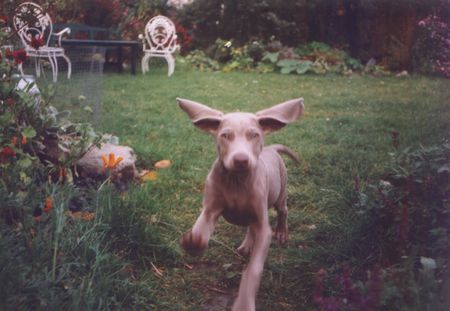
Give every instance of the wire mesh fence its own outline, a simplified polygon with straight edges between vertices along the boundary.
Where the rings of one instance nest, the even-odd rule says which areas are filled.
[[[58,110],[69,109],[72,113],[72,117],[75,121],[92,122],[99,122],[102,112],[102,92],[103,74],[105,59],[105,48],[94,46],[81,46],[66,49],[66,54],[70,59],[72,66],[72,73],[70,79],[67,78],[68,66],[64,59],[58,57],[58,78],[56,83],[53,83],[53,78],[50,64],[43,59],[41,62],[41,77],[37,78],[37,82],[40,88],[50,86],[54,91],[54,95],[52,103]],[[24,69],[27,74],[35,74],[35,59],[29,59],[25,64]]]

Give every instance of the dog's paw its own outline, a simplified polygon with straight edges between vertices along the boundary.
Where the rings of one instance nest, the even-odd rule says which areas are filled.
[[[276,228],[273,234],[276,239],[278,240],[279,244],[283,245],[283,246],[287,244],[288,240],[288,228],[286,227],[276,227]]]
[[[195,236],[193,235],[191,230],[187,232],[181,237],[180,242],[181,247],[190,255],[193,256],[198,256],[202,255],[205,250],[207,249],[208,245],[208,244],[203,241],[202,242],[201,236]]]
[[[252,251],[252,246],[245,245],[244,242],[242,245],[238,247],[236,251],[237,251],[238,254],[244,257],[250,256]]]

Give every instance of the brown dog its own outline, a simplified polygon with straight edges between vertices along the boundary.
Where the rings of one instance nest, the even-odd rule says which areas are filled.
[[[255,311],[255,300],[272,236],[272,231],[269,223],[268,208],[274,206],[278,217],[274,235],[280,243],[285,244],[288,238],[286,195],[287,172],[284,163],[279,153],[285,153],[298,162],[298,159],[290,149],[281,145],[264,146],[264,135],[277,130],[289,123],[296,121],[302,114],[304,109],[303,99],[294,99],[253,114],[240,112],[226,114],[190,100],[177,98],[179,105],[189,116],[195,126],[213,135],[217,144],[218,156],[207,177],[205,186],[202,212],[192,228],[181,239],[181,245],[190,255],[200,255],[207,247],[217,221],[221,214],[230,223],[248,227],[245,238],[238,250],[242,254],[252,254],[249,263],[243,273],[239,288],[239,292],[233,306],[233,311]]]

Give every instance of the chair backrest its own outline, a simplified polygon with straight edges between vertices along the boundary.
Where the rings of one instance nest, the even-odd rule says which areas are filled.
[[[172,21],[168,18],[161,15],[159,15],[154,17],[146,24],[145,29],[145,37],[151,51],[160,52],[174,52],[177,47],[177,37],[175,27]]]
[[[24,2],[16,8],[15,14],[13,18],[13,24],[23,44],[28,48],[32,49],[34,48],[30,45],[33,39],[38,39],[43,38],[45,46],[48,46],[52,32],[52,22],[50,16],[37,4],[29,2]]]

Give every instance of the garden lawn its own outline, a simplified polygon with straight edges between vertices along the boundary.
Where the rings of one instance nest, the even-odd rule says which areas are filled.
[[[281,143],[295,150],[303,160],[299,166],[286,159],[289,175],[289,217],[290,239],[288,248],[281,248],[274,241],[268,258],[258,298],[260,310],[304,310],[311,302],[313,275],[322,267],[327,269],[350,254],[351,240],[354,223],[344,194],[352,188],[354,176],[358,176],[363,185],[379,176],[388,162],[393,151],[393,136],[397,132],[401,147],[433,144],[449,137],[450,95],[448,80],[419,77],[384,77],[292,75],[243,73],[213,73],[177,70],[171,78],[166,78],[165,69],[159,68],[144,76],[106,75],[104,82],[104,105],[100,130],[117,135],[122,143],[130,146],[137,152],[140,168],[151,169],[153,163],[162,159],[170,159],[173,164],[171,168],[160,172],[158,180],[146,184],[141,204],[154,202],[169,224],[148,224],[159,227],[166,242],[177,249],[178,237],[192,225],[200,210],[204,179],[215,157],[215,147],[212,139],[192,126],[188,118],[178,107],[175,98],[180,97],[194,100],[224,111],[256,111],[292,98],[304,97],[306,107],[302,120],[267,137],[267,143]],[[221,220],[207,252],[202,258],[191,258],[180,253],[175,262],[167,263],[164,258],[142,258],[142,262],[151,260],[163,270],[159,288],[151,289],[158,292],[158,303],[168,308],[194,310],[214,302],[225,304],[217,297],[237,290],[241,270],[245,261],[235,255],[233,249],[240,244],[245,232]]]
[[[132,295],[151,296],[151,303],[132,300],[138,309],[175,310],[224,310],[236,292],[246,259],[238,257],[234,251],[244,237],[245,230],[220,221],[205,256],[196,259],[185,255],[178,246],[179,237],[192,226],[200,211],[204,180],[217,153],[212,138],[196,129],[177,105],[176,97],[191,99],[226,112],[239,111],[254,112],[289,99],[304,97],[306,110],[301,120],[267,137],[265,143],[281,143],[296,151],[303,161],[299,166],[286,159],[289,177],[288,198],[290,236],[288,246],[282,249],[274,240],[271,247],[257,299],[258,310],[310,310],[315,308],[312,299],[316,271],[322,268],[328,271],[345,261],[356,268],[365,264],[356,260],[358,251],[352,241],[358,225],[357,216],[347,198],[357,177],[362,189],[378,178],[390,161],[396,142],[401,147],[435,144],[449,138],[450,93],[448,80],[420,77],[331,76],[204,72],[193,71],[179,66],[172,77],[168,78],[164,67],[152,68],[147,75],[105,74],[103,84],[103,103],[101,119],[93,125],[98,130],[118,136],[121,144],[131,146],[136,151],[139,169],[151,169],[157,160],[168,159],[173,163],[170,168],[158,171],[157,179],[132,188],[120,198],[112,195],[109,206],[123,217],[112,229],[118,237],[112,252],[118,251],[120,259],[128,263],[131,271],[128,281],[149,284],[147,289]],[[271,221],[275,221],[275,213],[271,211]],[[124,205],[128,208],[121,214],[120,210]],[[133,228],[134,223],[139,223],[141,227]]]

